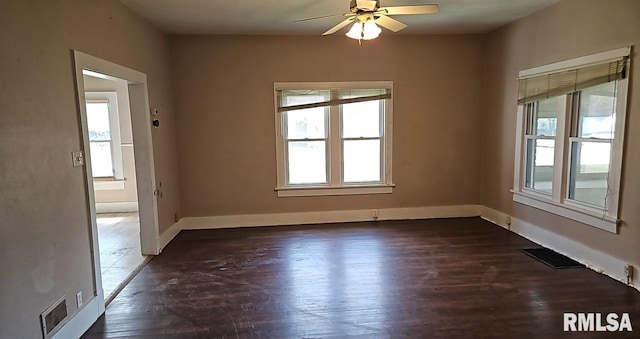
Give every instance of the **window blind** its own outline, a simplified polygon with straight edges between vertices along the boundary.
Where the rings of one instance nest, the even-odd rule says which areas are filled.
[[[518,78],[518,104],[522,104],[552,97],[566,94],[597,85],[608,82],[626,78],[626,71],[628,55],[615,60],[602,63],[587,65],[573,69],[559,71],[546,74]]]
[[[278,101],[279,103],[277,109],[278,112],[290,111],[320,107],[334,106],[352,103],[380,100],[389,99],[391,98],[391,92],[387,89],[384,94],[364,96],[356,97],[352,98],[334,99],[322,102],[303,104],[287,106],[281,106],[282,104],[281,95],[282,97],[282,91],[278,90]]]

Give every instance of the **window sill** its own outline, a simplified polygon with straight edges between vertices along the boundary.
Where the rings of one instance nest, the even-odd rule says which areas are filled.
[[[617,226],[621,221],[618,219],[605,215],[600,212],[583,208],[577,205],[559,203],[541,195],[530,194],[525,192],[512,191],[513,195],[513,201],[561,216],[573,220],[616,234],[617,234]]]
[[[382,194],[391,194],[395,185],[391,184],[389,185],[383,184],[385,185],[355,186],[342,186],[338,187],[334,186],[324,186],[302,187],[279,187],[275,189],[277,191],[278,197],[293,197],[316,196],[327,196],[350,195]]]
[[[94,188],[94,190],[102,191],[103,190],[123,190],[125,187],[125,180],[94,180],[93,184]]]

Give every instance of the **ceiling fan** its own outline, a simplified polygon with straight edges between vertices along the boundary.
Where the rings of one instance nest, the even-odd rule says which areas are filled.
[[[351,38],[359,40],[369,40],[374,39],[379,36],[381,30],[376,24],[386,28],[394,32],[397,32],[407,27],[407,25],[388,16],[392,15],[439,14],[439,6],[436,4],[412,5],[405,6],[383,7],[380,6],[380,0],[350,0],[350,12],[323,16],[298,20],[295,22],[300,22],[338,16],[348,17],[321,35],[329,35],[334,33],[353,22],[355,23],[346,35]]]

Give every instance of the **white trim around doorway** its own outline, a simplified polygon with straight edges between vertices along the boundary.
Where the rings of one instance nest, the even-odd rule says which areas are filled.
[[[151,125],[146,74],[141,72],[100,59],[78,51],[73,51],[77,91],[78,107],[81,123],[82,144],[85,154],[85,180],[87,196],[87,209],[90,216],[92,258],[94,278],[94,300],[89,300],[90,305],[95,305],[97,312],[90,313],[97,316],[93,319],[85,319],[82,323],[91,321],[90,325],[105,311],[104,294],[102,283],[96,216],[96,206],[89,152],[89,141],[88,137],[83,75],[88,74],[110,80],[121,79],[128,81],[131,112],[133,139],[133,145],[134,149],[140,223],[140,238],[142,254],[154,255],[160,252],[157,200],[153,193],[156,187],[151,130]]]

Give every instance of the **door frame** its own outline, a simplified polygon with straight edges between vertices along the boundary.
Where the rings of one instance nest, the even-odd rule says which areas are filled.
[[[140,227],[140,241],[142,254],[149,255],[156,255],[160,253],[158,216],[156,190],[156,186],[150,114],[146,74],[90,55],[74,50],[75,71],[78,105],[81,125],[82,145],[84,149],[85,169],[85,179],[87,198],[87,209],[90,216],[91,251],[94,274],[94,296],[97,302],[98,317],[104,312],[105,308],[101,273],[94,190],[93,185],[85,100],[84,71],[94,72],[91,76],[98,76],[107,80],[121,79],[126,80],[128,84],[136,172]]]

